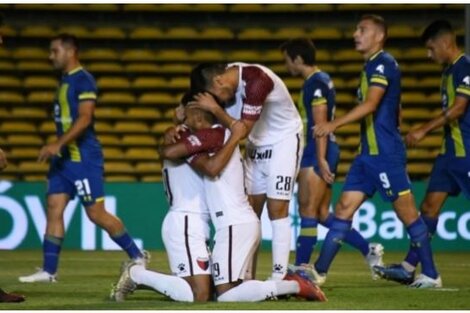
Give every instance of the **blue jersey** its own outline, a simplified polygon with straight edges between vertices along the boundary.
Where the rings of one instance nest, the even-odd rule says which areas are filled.
[[[62,76],[60,84],[56,96],[54,104],[54,118],[56,126],[57,136],[61,136],[70,129],[78,118],[79,114],[79,106],[82,101],[96,101],[97,95],[97,88],[96,83],[92,75],[81,67],[79,67]],[[60,157],[65,160],[70,160],[74,162],[90,162],[99,165],[103,165],[103,158],[101,146],[95,134],[93,121],[76,140],[63,147],[60,153]]]
[[[470,58],[462,54],[450,65],[443,71],[441,86],[442,108],[444,112],[454,105],[455,99],[458,96],[470,99]],[[449,123],[444,126],[444,141],[442,146],[441,153],[449,156],[460,157],[466,157],[470,156],[470,107],[468,104],[466,110],[461,117]]]
[[[361,121],[361,129],[360,148],[361,154],[375,156],[385,155],[403,157],[405,156],[405,147],[401,137],[399,128],[401,87],[400,83],[401,75],[397,62],[391,55],[381,50],[368,59],[361,74],[360,85],[357,92],[359,103],[364,101],[371,86],[377,86],[385,89],[385,92],[375,112],[368,115]]]
[[[304,129],[306,132],[307,145],[313,142],[314,144],[314,138],[312,133],[312,129],[314,125],[313,107],[319,105],[327,105],[327,120],[330,121],[334,119],[335,103],[335,90],[332,81],[327,73],[319,71],[314,71],[305,81],[302,88],[299,101],[299,109],[304,125]],[[332,135],[329,141],[334,140]]]

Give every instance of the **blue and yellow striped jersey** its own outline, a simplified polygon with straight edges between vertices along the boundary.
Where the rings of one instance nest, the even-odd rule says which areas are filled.
[[[385,89],[385,92],[375,112],[368,115],[361,121],[361,127],[360,150],[361,154],[372,155],[394,155],[405,156],[405,147],[401,137],[399,128],[401,87],[401,74],[396,60],[388,53],[381,50],[370,57],[366,62],[363,70],[361,74],[360,83],[357,93],[359,105],[366,99],[369,87],[373,86],[377,86]]]
[[[97,97],[97,88],[96,83],[92,75],[81,67],[79,67],[62,76],[57,92],[54,103],[54,119],[56,126],[56,131],[58,138],[70,129],[79,116],[79,106],[82,101],[96,101]],[[93,121],[84,132],[74,141],[61,149],[61,158],[67,159],[76,162],[91,162],[97,164],[103,163],[103,158],[100,144],[95,134]]]
[[[299,111],[303,121],[306,134],[305,139],[309,142],[313,141],[312,127],[314,126],[313,107],[319,105],[327,105],[327,120],[330,121],[334,119],[335,105],[335,97],[336,93],[332,81],[327,73],[318,70],[311,74],[305,81],[302,88],[299,99]],[[334,136],[329,136],[330,140],[334,140]]]
[[[461,54],[456,60],[445,69],[442,75],[441,87],[442,107],[443,111],[445,111],[454,105],[455,99],[458,96],[470,99],[470,57]],[[458,157],[465,157],[470,155],[470,105],[467,105],[466,111],[461,117],[449,123],[444,126],[444,139],[441,151],[441,154],[445,154]]]

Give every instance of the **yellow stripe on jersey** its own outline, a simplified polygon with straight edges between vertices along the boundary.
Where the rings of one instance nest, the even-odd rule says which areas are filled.
[[[311,105],[314,106],[327,104],[327,99],[323,97],[319,98],[313,99]]]
[[[300,115],[302,119],[303,127],[305,132],[305,136],[301,136],[303,137],[303,145],[305,148],[306,144],[307,132],[312,131],[308,129],[307,124],[308,123],[307,114],[303,101],[303,95],[304,97],[303,90],[304,89],[302,89],[299,96],[298,105],[298,110]]]
[[[103,202],[105,199],[105,197],[101,197],[99,198],[98,198],[94,201],[97,202]]]
[[[370,79],[371,83],[377,83],[385,85],[383,86],[388,86],[388,82],[387,78],[383,75],[375,74],[373,74]]]
[[[366,129],[366,135],[369,148],[369,154],[372,155],[377,155],[379,154],[375,131],[374,124],[373,114],[369,114],[369,115],[365,117]],[[367,76],[365,72],[362,72],[361,79],[361,84],[360,86],[363,99],[360,101],[364,101],[367,96],[368,90],[368,85]],[[362,146],[361,149],[362,151]]]
[[[397,194],[400,196],[401,196],[411,193],[411,190],[409,189],[402,191]]]
[[[466,155],[465,146],[464,148],[462,133],[460,127],[459,120],[457,119],[449,123],[451,131],[451,136],[454,142],[455,153],[457,157],[465,157]],[[449,109],[454,105],[455,101],[455,91],[453,87],[453,75],[449,75],[447,82],[447,93],[448,99]]]
[[[465,86],[461,86],[456,89],[456,93],[462,93],[467,95],[470,96],[470,88],[469,88]]]
[[[95,92],[86,92],[82,93],[78,96],[79,100],[94,100],[98,97],[97,96]]]
[[[60,86],[59,93],[59,103],[61,110],[61,119],[62,129],[63,133],[67,132],[71,128],[72,122],[72,118],[70,112],[70,108],[67,95],[68,91],[69,85],[64,83]],[[78,147],[75,141],[67,145],[67,147],[69,150],[72,161],[79,162],[81,161],[81,155]]]

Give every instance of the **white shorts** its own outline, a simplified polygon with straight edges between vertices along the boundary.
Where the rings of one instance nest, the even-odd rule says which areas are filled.
[[[266,194],[268,198],[272,199],[287,200],[291,199],[302,156],[303,148],[303,141],[302,134],[298,133],[292,135],[273,145],[263,146],[255,146],[248,141],[246,145],[245,168],[245,184],[248,195],[253,195]]]
[[[212,274],[215,286],[232,282],[236,282],[240,279],[244,279],[245,274],[252,258],[259,245],[261,234],[260,221],[249,223],[232,225],[216,231],[214,240],[215,242],[212,254]]]
[[[209,215],[205,216],[198,214],[182,212],[174,212],[170,211],[166,215],[162,225],[162,237],[168,257],[171,272],[178,277],[185,277],[197,275],[210,275],[210,253],[207,244],[210,234]]]

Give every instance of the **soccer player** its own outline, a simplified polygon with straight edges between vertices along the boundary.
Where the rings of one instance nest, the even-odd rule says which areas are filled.
[[[441,152],[436,159],[431,173],[426,195],[421,205],[421,217],[427,225],[430,236],[435,235],[439,213],[448,196],[457,196],[461,191],[470,201],[470,111],[469,107],[470,91],[470,57],[464,55],[457,45],[456,36],[449,22],[444,20],[437,20],[430,24],[423,32],[422,39],[428,51],[428,56],[438,63],[446,66],[442,74],[441,94],[442,98],[442,113],[428,122],[409,132],[405,139],[407,144],[412,147],[424,138],[431,131],[444,126],[444,140]],[[415,247],[411,247],[405,259],[401,264],[395,264],[385,267],[376,267],[376,271],[384,278],[407,284],[412,283],[416,267],[420,260]]]
[[[297,174],[302,151],[302,124],[300,116],[283,81],[269,69],[261,65],[255,64],[233,63],[231,64],[201,64],[192,70],[191,77],[191,88],[195,90],[205,90],[211,93],[220,101],[226,104],[225,110],[217,105],[213,97],[206,93],[196,96],[196,104],[214,114],[221,123],[228,128],[239,119],[246,127],[247,131],[244,137],[249,136],[246,145],[245,168],[245,184],[251,205],[259,217],[266,202],[272,226],[272,271],[271,278],[281,280],[286,275],[290,249],[290,220],[288,216],[288,208]]]
[[[38,161],[44,162],[51,158],[50,168],[48,175],[47,206],[47,219],[46,230],[43,243],[43,268],[31,275],[19,277],[20,281],[25,283],[44,282],[55,282],[61,247],[65,232],[64,228],[63,213],[66,206],[70,199],[78,195],[90,220],[108,232],[113,241],[126,251],[130,258],[144,262],[144,256],[127,232],[123,224],[117,217],[110,214],[105,210],[104,201],[104,180],[103,157],[101,147],[94,130],[94,110],[97,98],[97,89],[94,77],[80,65],[78,54],[78,42],[75,36],[68,34],[61,34],[52,39],[50,45],[50,58],[54,68],[63,74],[58,88],[54,105],[54,119],[57,131],[57,140],[44,146],[39,152]]]
[[[316,125],[314,131],[316,136],[325,136],[333,132],[339,127],[357,120],[361,120],[360,152],[353,162],[346,178],[342,193],[336,207],[334,219],[325,240],[319,257],[312,268],[320,282],[325,280],[327,272],[347,233],[351,228],[351,221],[354,213],[364,201],[378,191],[384,200],[392,203],[397,215],[405,225],[413,246],[416,247],[422,266],[422,273],[410,286],[416,288],[433,288],[442,286],[441,278],[435,267],[426,224],[418,214],[411,191],[411,185],[406,170],[406,152],[399,130],[400,96],[400,71],[397,63],[391,55],[383,50],[387,34],[387,27],[382,17],[375,15],[364,15],[360,20],[353,35],[357,52],[361,53],[365,61],[364,69],[361,74],[360,85],[358,91],[359,104],[345,115],[330,122]]]
[[[217,295],[217,300],[223,302],[250,301],[260,301],[281,295],[294,294],[310,300],[327,301],[321,290],[307,279],[302,277],[297,273],[286,274],[283,280],[258,281],[254,280],[244,280],[246,272],[260,239],[260,222],[249,203],[244,190],[244,180],[242,160],[238,144],[241,139],[246,133],[246,127],[241,121],[236,121],[232,124],[231,133],[220,125],[214,125],[215,119],[212,115],[196,107],[188,106],[186,110],[186,118],[185,122],[194,133],[181,142],[165,147],[162,152],[164,157],[171,158],[187,157],[188,162],[197,170],[204,174],[205,197],[209,208],[212,222],[215,228],[215,243],[212,254],[212,273]],[[214,154],[214,143],[219,143],[219,151]],[[205,97],[212,97],[208,93]]]
[[[313,128],[316,124],[334,120],[335,102],[335,90],[333,82],[328,74],[320,70],[316,65],[316,49],[313,42],[309,39],[303,38],[297,38],[284,42],[281,47],[286,67],[292,76],[301,76],[305,80],[301,92],[298,107],[303,118],[306,142],[301,162],[301,166],[298,179],[299,185],[298,195],[299,201],[299,210],[301,218],[301,231],[297,240],[295,265],[308,264],[315,245],[317,241],[317,223],[329,228],[334,218],[334,214],[328,212],[332,194],[332,187],[339,158],[339,149],[333,133],[328,136],[315,138],[313,134]],[[375,265],[382,265],[383,246],[379,244],[369,244],[356,229],[351,229],[344,240],[362,252],[371,269]]]
[[[143,266],[131,261],[127,264],[116,285],[111,291],[111,299],[119,302],[124,300],[128,294],[136,289],[138,285],[145,285],[177,301],[193,302],[208,301],[210,297],[211,277],[209,248],[207,244],[210,232],[210,218],[204,194],[203,179],[201,174],[195,171],[183,160],[176,160],[163,159],[163,178],[165,190],[169,206],[169,210],[163,222],[162,229],[162,237],[168,257],[171,271],[175,276],[168,275],[148,270]],[[189,128],[183,125],[183,129],[179,132],[180,141],[191,135]],[[163,147],[172,144],[172,136],[164,136]],[[192,98],[192,94],[186,93],[181,101],[184,105]],[[174,127],[165,132],[174,131]],[[184,113],[179,118],[184,119]]]

